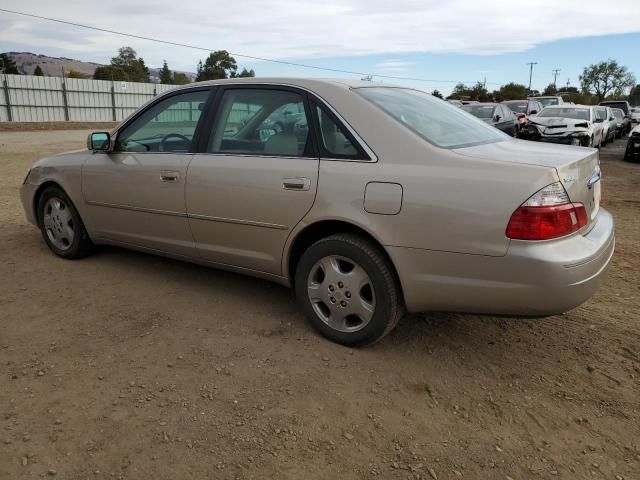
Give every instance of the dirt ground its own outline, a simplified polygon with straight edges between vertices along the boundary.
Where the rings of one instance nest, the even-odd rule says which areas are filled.
[[[0,478],[121,479],[448,479],[640,479],[640,166],[622,163],[623,140],[602,149],[604,206],[614,214],[617,224],[617,250],[603,286],[591,301],[565,315],[535,320],[444,314],[411,315],[391,334],[374,347],[352,350],[322,340],[306,326],[290,291],[265,281],[115,248],[102,248],[97,255],[78,261],[66,261],[51,255],[36,229],[25,221],[17,192],[29,166],[40,156],[84,146],[87,131],[0,132],[0,393]]]

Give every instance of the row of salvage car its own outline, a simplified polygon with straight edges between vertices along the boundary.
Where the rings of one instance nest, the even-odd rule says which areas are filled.
[[[567,103],[560,97],[546,97],[533,97],[523,100],[510,100],[499,103],[490,103],[470,102],[460,106],[464,110],[512,136],[528,140],[559,144],[598,148],[625,136],[630,136],[624,159],[631,161],[640,161],[640,127],[633,128],[633,123],[640,123],[640,114],[625,101],[607,101],[595,106]]]

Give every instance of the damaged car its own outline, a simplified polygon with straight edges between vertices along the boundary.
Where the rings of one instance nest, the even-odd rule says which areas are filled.
[[[543,109],[536,118],[531,120],[522,128],[521,137],[529,140],[568,145],[591,147],[598,147],[602,144],[604,131],[603,125],[604,119],[597,114],[596,107],[577,105],[566,105],[550,106]]]
[[[638,125],[630,132],[628,141],[627,146],[625,151],[624,160],[628,162],[640,163],[640,125]]]

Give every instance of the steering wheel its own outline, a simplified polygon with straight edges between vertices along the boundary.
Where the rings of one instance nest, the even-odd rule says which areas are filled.
[[[191,140],[187,137],[183,135],[176,133],[169,133],[162,138],[159,145],[159,151],[163,152],[167,151],[166,148],[166,143],[168,139],[172,138],[176,138],[180,139],[184,141],[188,144],[190,144]]]

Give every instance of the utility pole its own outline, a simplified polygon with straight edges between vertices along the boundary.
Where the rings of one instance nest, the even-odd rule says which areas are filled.
[[[538,62],[530,62],[526,64],[530,66],[530,76],[529,87],[529,91],[531,94],[532,78],[533,66],[538,64]]]
[[[554,80],[553,85],[554,83],[554,88],[558,89],[557,88],[556,82],[557,78],[558,75],[561,70],[559,69],[552,70],[552,71],[554,75]]]

